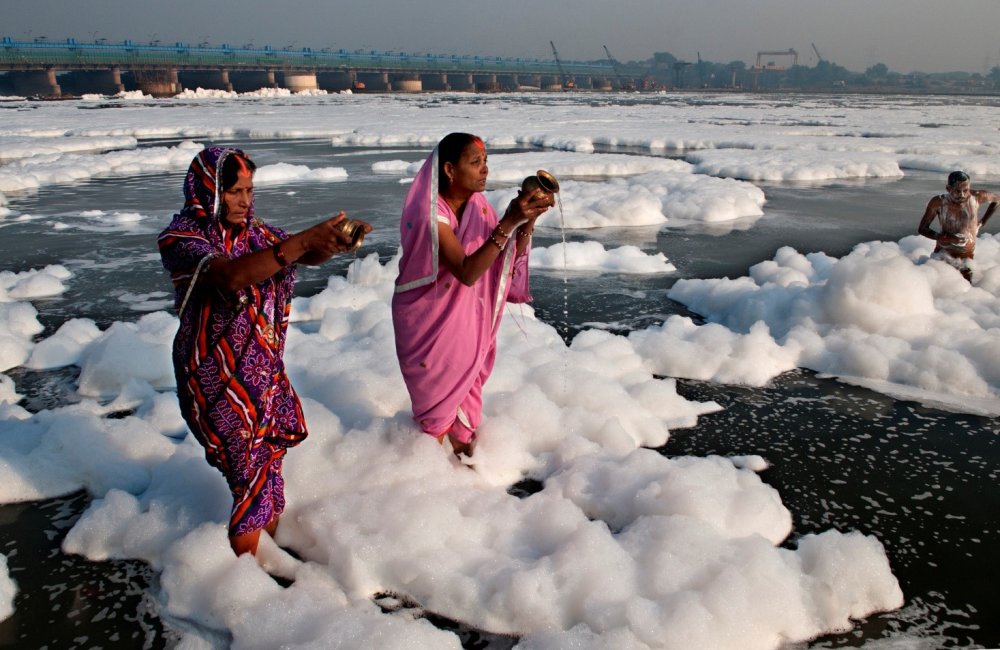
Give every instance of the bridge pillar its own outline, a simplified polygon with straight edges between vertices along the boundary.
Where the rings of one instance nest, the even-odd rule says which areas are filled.
[[[184,70],[179,73],[179,81],[185,88],[213,90],[233,91],[233,86],[230,81],[228,70],[224,68],[212,70]]]
[[[97,93],[105,95],[113,95],[123,92],[125,88],[121,78],[121,69],[116,66],[108,70],[96,70],[72,71],[64,74],[60,79],[60,85],[68,94],[79,95],[90,93]]]
[[[366,89],[365,85],[363,81],[359,80],[357,70],[349,70],[348,75],[351,81],[351,88],[352,92],[364,92]]]
[[[9,74],[14,95],[27,96],[56,97],[61,96],[62,91],[57,79],[57,74],[54,68],[44,70],[22,71],[11,71]]]
[[[388,92],[391,88],[388,73],[381,72],[379,73],[362,73],[357,73],[358,81],[364,84],[367,91],[375,91]]]
[[[534,91],[541,90],[542,86],[542,77],[538,74],[521,74],[516,75],[517,83],[516,91]]]
[[[451,89],[448,83],[448,75],[443,73],[427,73],[420,76],[424,90],[433,91],[447,91]]]
[[[126,84],[126,88],[139,90],[145,94],[161,97],[176,95],[181,89],[177,68],[161,68],[159,69],[139,69],[131,72],[131,83]]]
[[[274,71],[266,70],[235,70],[228,73],[228,77],[232,90],[239,93],[251,92],[265,88],[276,88],[275,75]]]
[[[448,84],[451,89],[457,91],[472,91],[475,87],[472,73],[447,74]]]
[[[499,90],[499,86],[496,74],[482,74],[480,75],[474,75],[475,83],[475,90],[478,92],[495,92]]]
[[[541,89],[547,91],[561,91],[563,88],[562,83],[559,77],[550,75],[546,76],[541,76],[540,82],[541,84]]]
[[[402,92],[423,92],[423,84],[419,74],[414,73],[392,74],[390,84],[391,90]]]
[[[592,87],[596,90],[605,91],[609,91],[613,90],[613,84],[610,78],[601,78],[593,80]]]
[[[315,72],[297,72],[287,71],[280,74],[280,85],[294,93],[308,91],[313,91],[318,90],[317,76]]]
[[[317,83],[318,87],[329,92],[339,92],[352,89],[357,76],[350,71],[335,70],[337,71],[318,71],[316,75]]]
[[[519,86],[519,75],[515,74],[501,74],[496,76],[497,78],[498,90],[505,92],[513,92],[518,90]]]

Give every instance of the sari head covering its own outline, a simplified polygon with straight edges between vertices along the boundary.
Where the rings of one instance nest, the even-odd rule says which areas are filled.
[[[224,474],[235,500],[229,524],[231,536],[246,534],[264,527],[285,508],[281,464],[287,448],[301,442],[307,434],[300,402],[286,375],[282,358],[294,285],[295,267],[290,265],[261,282],[228,294],[199,281],[199,272],[215,257],[235,259],[272,246],[288,238],[285,232],[256,219],[252,202],[242,224],[229,224],[222,218],[222,171],[227,158],[238,155],[241,165],[249,160],[243,152],[235,148],[213,147],[201,151],[192,161],[184,182],[185,205],[157,239],[163,263],[173,280],[180,324],[173,346],[173,360],[181,412],[196,439],[205,447],[207,460]]]
[[[411,398],[414,417],[424,432],[436,436],[450,432],[457,439],[465,443],[472,439],[481,421],[483,385],[492,372],[496,351],[496,338],[506,302],[527,302],[531,299],[528,283],[528,248],[518,257],[514,233],[491,267],[471,287],[460,283],[440,261],[438,223],[449,224],[468,256],[487,241],[499,221],[496,213],[483,194],[478,192],[470,197],[461,215],[457,215],[438,192],[439,150],[437,146],[420,169],[405,199],[400,226],[402,255],[392,305],[396,350],[404,380]]]

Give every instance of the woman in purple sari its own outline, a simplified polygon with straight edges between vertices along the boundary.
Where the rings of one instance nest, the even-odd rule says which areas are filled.
[[[255,553],[262,528],[273,536],[284,507],[284,485],[280,468],[286,451],[308,436],[300,402],[287,377],[282,359],[297,263],[318,264],[351,247],[350,237],[336,227],[345,217],[343,212],[293,236],[254,217],[253,178],[254,164],[241,150],[213,146],[200,152],[193,160],[184,183],[185,205],[157,239],[163,263],[172,276],[180,324],[172,349],[180,410],[196,439],[204,446],[209,463],[223,473],[235,500],[229,522],[229,540],[236,554]]]
[[[482,388],[493,369],[496,352],[496,337],[506,302],[529,302],[528,263],[531,236],[536,218],[548,209],[548,200],[523,193],[511,202],[500,219],[483,194],[488,174],[487,155],[483,140],[470,134],[452,133],[441,141],[419,171],[404,204],[400,228],[402,253],[392,306],[396,350],[405,383],[411,398],[414,417],[423,431],[443,443],[446,436],[456,454],[472,455],[476,432],[482,417]]]

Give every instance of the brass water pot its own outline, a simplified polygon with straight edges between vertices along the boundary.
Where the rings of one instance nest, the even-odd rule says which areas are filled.
[[[523,181],[521,187],[522,192],[529,193],[534,193],[533,200],[546,199],[550,207],[555,205],[555,195],[561,190],[558,181],[552,174],[545,170],[537,170],[536,175],[526,177]]]
[[[361,245],[366,233],[362,223],[346,218],[336,224],[341,231],[350,237],[351,245],[348,251],[356,251]]]

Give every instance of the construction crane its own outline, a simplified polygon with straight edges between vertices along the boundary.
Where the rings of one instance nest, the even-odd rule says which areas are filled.
[[[817,57],[817,63],[820,63],[824,61],[823,57],[822,57],[814,43],[811,43],[812,48],[815,53]]]
[[[575,82],[568,77],[565,72],[554,42],[550,40],[551,49],[552,49],[554,57],[556,63],[560,74],[562,85],[564,90],[567,90],[575,88]]]
[[[634,90],[634,84],[630,81],[624,78],[620,71],[618,62],[611,54],[606,45],[603,46],[603,47],[608,59],[612,66],[612,68],[619,83],[620,90],[630,91]]]

